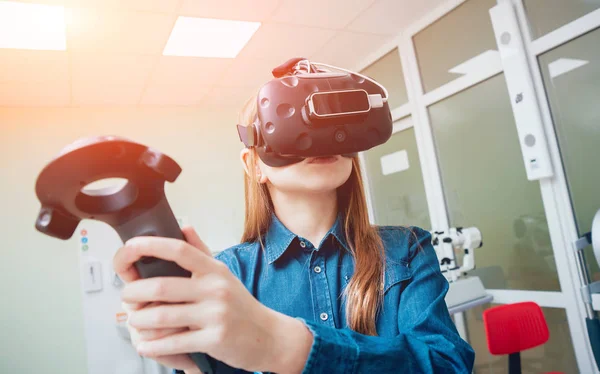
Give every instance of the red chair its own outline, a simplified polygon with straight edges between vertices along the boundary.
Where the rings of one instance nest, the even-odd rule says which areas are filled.
[[[509,374],[521,374],[521,359],[520,352],[529,349],[545,344],[549,338],[549,332],[545,317],[539,305],[533,302],[520,302],[522,303],[507,304],[487,309],[483,313],[483,317],[488,347],[491,354],[496,355],[509,355]]]

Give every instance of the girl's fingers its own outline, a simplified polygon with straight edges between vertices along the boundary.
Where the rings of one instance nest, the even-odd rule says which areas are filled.
[[[191,302],[198,299],[197,281],[188,278],[176,277],[155,277],[151,278],[138,280],[125,285],[121,292],[121,299],[125,302],[135,305],[146,304],[150,302],[178,303]],[[142,309],[138,307],[136,310]]]
[[[124,246],[118,250],[113,259],[113,266],[117,274],[127,283],[140,278],[135,278],[136,271],[134,271],[136,262],[144,257],[152,257],[175,262],[181,267],[196,275],[200,275],[208,273],[215,270],[217,261],[212,256],[208,255],[201,250],[182,240],[159,237],[136,237],[127,241]]]
[[[165,337],[171,335],[183,332],[188,330],[188,328],[167,328],[163,329],[144,329],[136,330],[139,338],[139,342],[144,341],[149,341],[154,340]]]
[[[184,226],[182,229],[182,233],[183,233],[186,241],[193,246],[200,250],[207,255],[212,257],[212,253],[206,245],[200,238],[196,232],[192,227],[188,226]]]
[[[194,352],[211,352],[218,344],[222,344],[221,340],[221,335],[218,329],[212,328],[206,329],[194,330],[187,331],[172,335],[159,339],[140,343],[137,347],[138,352],[144,356],[152,357],[170,355],[184,354]]]
[[[123,301],[122,304],[122,309],[128,314],[133,311],[141,309],[148,305],[148,303],[146,302],[127,302]]]
[[[224,311],[222,306],[217,303],[206,301],[206,302],[183,304],[169,304],[146,308],[131,313],[129,317],[128,322],[131,326],[139,330],[146,329],[163,329],[184,328],[199,329],[213,324],[217,321],[223,318]]]
[[[226,280],[220,274],[209,274],[199,278],[165,277],[156,277],[138,280],[125,285],[121,293],[121,297],[124,302],[136,305],[145,304],[150,302],[161,303],[189,303],[214,298],[228,292],[228,285]]]
[[[113,266],[115,270],[116,273],[123,282],[127,284],[127,283],[132,282],[136,280],[141,278],[137,269],[135,266],[127,265],[129,266],[117,268],[116,266],[116,262],[115,261],[117,260],[116,255],[114,259],[113,257]]]

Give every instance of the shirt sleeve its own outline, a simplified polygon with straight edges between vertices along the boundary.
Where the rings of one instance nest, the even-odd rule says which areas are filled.
[[[313,334],[314,340],[303,374],[326,373],[396,373],[400,372],[421,373],[472,373],[475,355],[473,350],[459,335],[448,311],[445,299],[449,286],[440,269],[436,254],[431,244],[431,235],[426,231],[417,229],[417,240],[412,246],[410,252],[412,259],[409,264],[414,274],[402,292],[399,304],[398,324],[400,333],[392,338],[386,338],[364,335],[347,328],[337,329],[299,318]]]

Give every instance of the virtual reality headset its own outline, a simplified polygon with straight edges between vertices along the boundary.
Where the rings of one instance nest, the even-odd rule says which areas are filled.
[[[363,75],[340,68],[320,63],[314,63],[302,58],[294,58],[272,70],[274,78],[260,89],[256,98],[257,116],[252,124],[238,124],[237,128],[240,139],[248,148],[254,147],[262,161],[269,166],[276,167],[289,165],[300,162],[307,158],[340,155],[350,157],[384,143],[391,137],[393,125],[388,100],[388,93],[384,86]]]

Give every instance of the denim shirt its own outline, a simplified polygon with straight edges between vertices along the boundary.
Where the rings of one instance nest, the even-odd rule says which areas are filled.
[[[264,239],[265,245],[264,252],[259,243],[244,243],[225,250],[216,256],[238,277],[254,297],[265,306],[302,321],[313,334],[314,340],[303,374],[328,373],[471,373],[474,362],[474,351],[459,335],[451,319],[444,299],[449,287],[448,282],[441,273],[429,232],[416,227],[378,227],[385,248],[386,258],[383,304],[376,321],[377,336],[369,336],[355,332],[347,326],[344,300],[341,295],[353,275],[354,262],[343,232],[343,221],[340,215],[331,229],[317,246],[287,229],[274,214]]]

